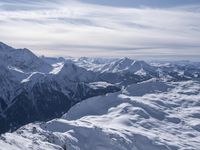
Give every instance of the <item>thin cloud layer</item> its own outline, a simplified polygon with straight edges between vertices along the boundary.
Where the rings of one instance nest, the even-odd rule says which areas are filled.
[[[86,55],[95,56],[107,56],[109,55],[118,57],[121,56],[137,57],[170,56],[191,56],[200,56],[200,5],[196,5],[168,8],[152,8],[144,7],[134,8],[107,6],[85,3],[78,1],[74,1],[68,0],[64,2],[60,0],[41,1],[39,0],[29,2],[21,0],[19,1],[12,0],[8,1],[0,1],[0,26],[1,30],[0,37],[1,41],[2,41],[17,47],[26,47],[31,49],[38,54],[50,55],[57,56],[61,55],[68,56],[81,56]]]

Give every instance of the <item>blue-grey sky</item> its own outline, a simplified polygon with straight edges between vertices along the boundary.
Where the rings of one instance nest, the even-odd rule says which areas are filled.
[[[92,56],[96,57],[101,56],[120,57],[125,56],[142,59],[149,58],[163,58],[167,57],[174,58],[187,59],[200,58],[200,0],[36,0],[32,1],[26,0],[0,0],[0,40],[15,47],[27,47],[37,54],[41,55],[56,56]]]
[[[192,5],[199,4],[200,2],[199,0],[80,0],[83,2],[96,4],[105,5],[115,6],[122,7],[140,7],[144,6],[158,8],[163,8],[179,6],[184,5]]]

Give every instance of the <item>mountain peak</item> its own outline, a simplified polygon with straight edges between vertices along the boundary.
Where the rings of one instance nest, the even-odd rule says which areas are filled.
[[[7,45],[2,42],[0,42],[0,59],[8,66],[10,66],[15,67],[26,72],[35,71],[47,71],[51,70],[52,67],[48,64],[39,58],[28,49],[25,48],[21,49],[16,49],[11,47]]]
[[[119,60],[122,62],[133,62],[134,60],[130,58],[126,57],[123,58]]]
[[[9,50],[13,49],[13,48],[4,43],[0,41],[0,51],[3,50]]]

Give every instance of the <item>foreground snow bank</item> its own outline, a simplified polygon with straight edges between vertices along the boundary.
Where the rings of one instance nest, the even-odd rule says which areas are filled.
[[[154,80],[150,80],[150,81],[132,85],[119,92],[91,98],[76,105],[66,114],[62,118],[53,120],[45,123],[36,123],[27,125],[12,133],[8,133],[2,136],[0,142],[0,149],[5,148],[9,150],[17,150],[38,149],[42,150],[51,149],[59,150],[63,149],[72,150],[145,150],[173,150],[180,149],[184,150],[188,149],[193,150],[199,149],[200,145],[200,86],[199,82],[192,81],[167,83],[161,82]]]

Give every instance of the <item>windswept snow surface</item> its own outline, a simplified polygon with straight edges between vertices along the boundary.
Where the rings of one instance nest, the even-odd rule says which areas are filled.
[[[179,150],[198,150],[200,146],[200,83],[197,81],[171,82],[163,82],[153,79],[148,81],[131,85],[119,92],[91,98],[77,104],[69,110],[69,112],[59,119],[55,119],[48,122],[40,123],[32,123],[20,128],[20,129],[13,133],[8,133],[0,137],[0,149],[15,150],[25,150],[30,149],[49,150],[47,149],[56,150],[66,149],[69,150]]]

